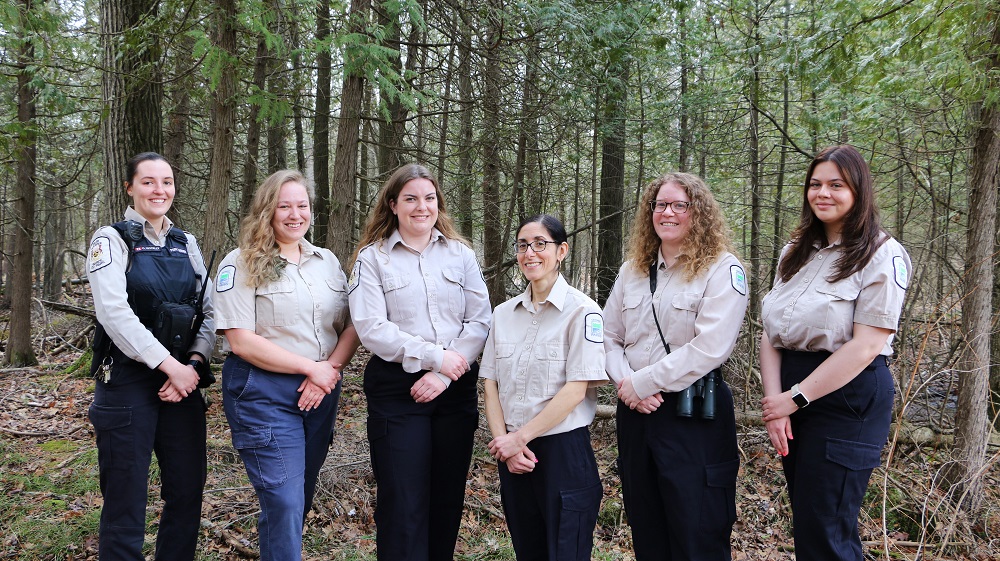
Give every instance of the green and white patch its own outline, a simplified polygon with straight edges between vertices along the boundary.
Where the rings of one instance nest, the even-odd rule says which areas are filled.
[[[359,285],[360,273],[360,268],[361,264],[359,259],[354,264],[352,270],[349,280],[348,287],[348,295]]]
[[[217,279],[216,288],[216,292],[224,292],[233,288],[235,284],[235,277],[236,269],[234,265],[226,265],[219,271]]]
[[[744,297],[747,293],[747,281],[745,271],[738,265],[731,265],[730,270],[732,287]]]
[[[597,343],[603,343],[604,338],[603,325],[603,317],[598,313],[588,313],[585,317],[585,336],[586,340]]]
[[[894,256],[892,261],[894,270],[894,278],[896,283],[904,290],[908,288],[908,283],[909,273],[905,259],[901,256]]]

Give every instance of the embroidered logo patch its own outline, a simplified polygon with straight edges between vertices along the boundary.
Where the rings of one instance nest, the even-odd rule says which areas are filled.
[[[102,236],[97,238],[93,241],[89,251],[90,265],[89,272],[94,272],[112,263],[112,253],[110,245],[110,238]]]
[[[747,279],[744,271],[739,265],[731,265],[730,269],[731,277],[731,282],[734,289],[742,295],[747,295]]]
[[[902,256],[895,256],[893,259],[894,274],[895,282],[904,290],[908,288],[908,278],[909,274],[906,262]]]
[[[218,292],[223,292],[233,288],[235,284],[235,274],[236,270],[234,265],[227,265],[220,270],[217,277],[216,290]]]
[[[586,340],[597,343],[603,343],[604,336],[603,327],[603,319],[600,313],[588,313],[585,317],[585,336]]]
[[[353,266],[348,285],[348,295],[359,285],[360,271],[360,261],[356,261]]]

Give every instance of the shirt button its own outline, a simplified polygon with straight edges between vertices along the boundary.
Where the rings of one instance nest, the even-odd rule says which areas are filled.
[[[650,350],[650,346],[646,346],[644,350],[648,351]]]
[[[538,321],[537,323],[537,320],[533,320],[532,323],[533,325],[537,325]]]
[[[550,351],[550,357],[556,357],[556,352],[554,351]]]
[[[822,260],[823,259],[823,255],[819,255],[818,258],[818,260]]]
[[[522,401],[523,400],[523,396],[519,396],[517,397],[518,401]]]

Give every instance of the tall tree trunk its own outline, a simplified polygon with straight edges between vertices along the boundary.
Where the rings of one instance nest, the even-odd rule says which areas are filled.
[[[955,462],[945,473],[946,481],[952,485],[954,501],[971,513],[978,513],[982,505],[983,468],[985,464],[989,433],[988,408],[990,341],[994,250],[996,238],[997,193],[1000,177],[1000,109],[994,99],[982,103],[979,124],[974,134],[970,181],[969,217],[963,286],[962,313],[963,343],[961,369],[964,373],[959,379],[955,426]],[[995,86],[996,80],[993,75],[1000,67],[1000,26],[992,17],[988,25],[992,27],[985,72]]]
[[[487,0],[490,7],[486,32],[486,44],[491,46],[485,53],[483,76],[483,120],[481,142],[483,157],[483,175],[481,190],[483,205],[483,239],[484,267],[493,269],[493,275],[486,279],[492,307],[506,301],[505,285],[502,267],[504,256],[502,233],[502,216],[500,194],[500,174],[501,160],[499,150],[499,124],[501,120],[500,107],[501,98],[499,52],[503,27],[501,22],[502,12],[498,0]]]
[[[15,67],[17,71],[17,108],[18,130],[15,152],[16,167],[14,252],[12,257],[10,334],[6,347],[4,364],[16,366],[24,366],[38,364],[31,345],[31,323],[33,242],[35,230],[36,163],[37,143],[36,101],[37,91],[33,84],[35,56],[30,20],[35,9],[34,0],[22,0],[19,9],[18,39],[19,43]]]
[[[352,252],[354,245],[353,233],[358,153],[359,147],[362,109],[365,90],[362,47],[354,44],[345,51],[345,72],[341,98],[341,112],[338,128],[327,241],[327,247],[343,258],[342,265],[346,268],[351,265],[345,260]],[[366,27],[371,7],[371,0],[351,0],[349,28],[357,34]]]
[[[332,57],[328,40],[330,33],[330,0],[318,0],[316,4],[316,41],[320,46],[316,56],[316,74],[317,78],[316,89],[315,112],[313,126],[313,178],[316,194],[313,217],[313,242],[319,246],[330,247],[326,242],[331,195],[330,180],[330,139],[331,73]],[[341,259],[346,259],[346,255],[333,251]],[[350,33],[355,33],[356,29],[352,24]],[[350,17],[353,17],[353,3]]]
[[[62,278],[65,262],[65,255],[63,251],[66,245],[67,227],[67,210],[66,185],[58,185],[43,191],[43,198],[45,205],[45,210],[43,266],[43,296],[49,300],[60,300],[62,289]]]
[[[250,100],[248,114],[246,118],[247,131],[246,136],[246,154],[243,167],[241,185],[237,186],[241,194],[239,216],[244,217],[249,209],[258,182],[259,170],[261,119],[261,104]],[[265,38],[261,34],[258,38],[251,87],[251,96],[258,96],[262,94],[266,85],[266,80],[268,61],[268,50]]]
[[[471,32],[464,18],[459,18],[458,65],[458,81],[460,116],[459,143],[461,147],[458,157],[459,178],[458,182],[459,194],[457,217],[460,230],[465,237],[472,240],[473,236],[473,152],[473,131],[474,109],[472,71],[471,59],[472,55]]]
[[[217,85],[212,95],[211,134],[212,143],[205,227],[202,242],[203,251],[209,256],[213,250],[223,254],[227,226],[229,190],[232,180],[235,125],[236,64],[222,64],[218,70],[219,76]],[[213,21],[214,31],[214,48],[219,49],[226,60],[237,60],[237,10],[235,0],[219,0],[215,5]]]
[[[379,137],[378,158],[380,174],[385,177],[403,163],[402,147],[407,111],[400,94],[381,89],[379,115]],[[383,30],[386,47],[393,50],[395,54],[389,57],[390,70],[386,78],[397,81],[400,91],[404,90],[403,69],[401,54],[402,45],[399,6],[395,0],[382,0],[376,11],[379,25]],[[415,46],[411,45],[407,57],[415,57]]]
[[[678,170],[683,172],[688,170],[689,148],[691,135],[689,125],[688,92],[688,85],[690,69],[690,63],[688,55],[686,3],[682,0],[678,0],[675,5],[677,13],[677,24],[679,32],[678,47],[680,51],[680,77],[679,132]]]
[[[175,200],[167,216],[180,227],[184,227],[184,216],[193,221],[194,212],[181,212],[185,208],[198,208],[192,196],[196,193],[186,191],[192,184],[193,177],[187,173],[187,164],[185,160],[185,148],[188,141],[190,112],[191,108],[191,92],[195,86],[194,73],[190,68],[193,58],[194,39],[186,33],[177,38],[177,52],[174,57],[174,69],[171,81],[170,104],[166,112],[163,155],[173,168],[175,183]]]
[[[629,68],[627,58],[623,56],[613,62],[609,75],[616,78],[607,85],[603,111],[601,176],[600,191],[600,215],[601,222],[599,227],[597,283],[598,287],[597,302],[603,306],[612,288],[622,261],[622,234],[623,220],[621,212],[624,201],[627,95]]]
[[[759,106],[761,94],[759,67],[761,43],[759,27],[761,18],[759,10],[755,2],[754,7],[754,20],[750,22],[751,30],[750,61],[750,73],[749,96],[750,100],[749,115],[749,173],[751,204],[750,260],[749,267],[750,275],[749,316],[752,320],[749,325],[754,326],[759,316],[762,284],[761,249],[761,192],[760,153],[760,117]],[[754,340],[753,333],[750,340]]]

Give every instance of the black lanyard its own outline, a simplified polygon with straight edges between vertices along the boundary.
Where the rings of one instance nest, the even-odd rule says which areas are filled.
[[[667,354],[670,354],[670,348],[663,335],[658,319],[655,306],[655,301],[653,298],[657,284],[657,267],[658,261],[655,257],[649,268],[649,281],[651,297],[651,305],[654,321],[656,325],[659,336]]]

